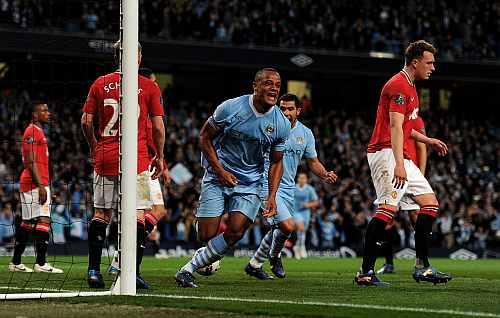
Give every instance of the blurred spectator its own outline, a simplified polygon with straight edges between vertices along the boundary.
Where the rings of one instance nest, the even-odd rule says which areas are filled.
[[[5,203],[2,207],[0,211],[0,246],[6,245],[8,246],[12,246],[14,238],[15,219],[13,214],[12,207],[10,203]]]

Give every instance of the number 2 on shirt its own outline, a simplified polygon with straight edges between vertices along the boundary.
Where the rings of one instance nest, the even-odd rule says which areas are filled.
[[[105,127],[102,134],[103,137],[107,137],[116,136],[118,131],[118,129],[113,129],[118,119],[119,112],[118,108],[119,104],[117,100],[116,99],[108,98],[109,99],[104,99],[104,108],[109,107],[111,107],[113,111],[112,115],[109,121]],[[138,104],[138,115],[137,113],[138,119],[140,116],[140,107]]]

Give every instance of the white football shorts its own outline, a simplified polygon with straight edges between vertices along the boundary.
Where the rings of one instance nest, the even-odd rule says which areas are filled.
[[[377,195],[376,204],[386,204],[394,206],[399,206],[402,200],[404,202],[400,207],[402,210],[419,209],[412,197],[424,194],[435,193],[425,177],[414,163],[410,160],[404,158],[404,165],[407,176],[407,181],[402,189],[395,189],[392,182],[394,173],[395,161],[392,149],[388,148],[376,152],[367,154],[368,163],[371,171],[371,175]]]

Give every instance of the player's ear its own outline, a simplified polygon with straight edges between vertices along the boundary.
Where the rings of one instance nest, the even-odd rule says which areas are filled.
[[[416,58],[412,60],[411,64],[415,69],[417,67],[419,60],[420,59],[416,59]]]

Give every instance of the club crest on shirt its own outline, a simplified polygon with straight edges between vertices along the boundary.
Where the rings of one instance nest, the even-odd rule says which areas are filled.
[[[299,144],[304,144],[304,138],[302,136],[298,136],[297,138],[296,136],[296,143]]]
[[[405,96],[403,94],[399,93],[397,94],[396,94],[394,98],[394,102],[398,105],[403,105],[405,101]]]
[[[27,144],[33,144],[34,142],[34,138],[32,137],[27,138],[25,141]]]
[[[270,123],[265,129],[265,130],[268,134],[272,134],[273,133],[275,129],[273,125]]]

